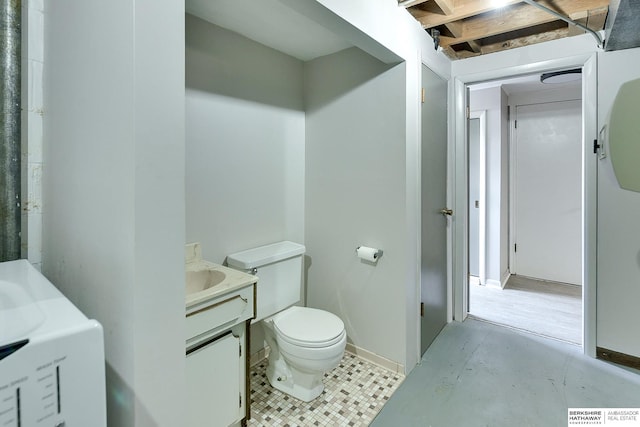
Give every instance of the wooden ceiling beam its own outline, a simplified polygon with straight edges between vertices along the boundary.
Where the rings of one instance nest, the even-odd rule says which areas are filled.
[[[462,25],[462,33],[460,37],[454,37],[440,36],[440,45],[444,47],[451,45],[480,39],[490,36],[509,32],[524,28],[555,21],[556,17],[544,11],[526,4],[521,4],[498,10],[493,13],[466,19]],[[571,0],[542,0],[538,2],[568,16],[578,13],[585,9],[594,9],[608,5],[608,0],[582,0],[578,2]]]
[[[500,10],[500,8],[496,8],[493,0],[451,0],[454,4],[454,8],[452,13],[448,14],[439,13],[438,8],[424,6],[415,8],[408,9],[415,19],[419,21],[424,28],[430,28],[466,18],[472,17],[483,13]],[[587,10],[596,9],[604,7],[608,8],[610,0],[598,2],[597,6],[590,2],[572,2],[577,4],[571,9]],[[565,10],[565,6],[559,6],[558,4],[567,2],[548,0],[540,0],[539,3],[553,10],[555,10],[566,15],[570,15],[569,11]],[[501,8],[523,2],[521,0],[506,0]]]
[[[567,37],[569,29],[567,28],[563,28],[529,36],[517,38],[506,41],[481,46],[481,53],[486,54],[535,44]]]
[[[451,14],[447,15],[438,13],[432,10],[417,8],[409,10],[414,17],[421,23],[424,28],[430,28],[473,16],[483,13],[491,11],[496,9],[495,5],[492,0],[458,0]],[[519,3],[523,0],[507,0],[504,6]]]
[[[472,52],[477,53],[482,53],[482,46],[478,42],[474,40],[471,40],[467,42]]]
[[[400,6],[406,8],[412,7],[426,2],[429,0],[407,0],[405,1],[399,1],[398,4]]]
[[[570,16],[570,18],[595,31],[603,30],[608,11],[608,6],[595,9],[582,11]],[[568,36],[580,35],[586,32],[582,29],[573,25],[569,27],[569,32]]]
[[[454,13],[455,8],[454,4],[454,0],[434,0],[435,2],[443,12],[446,15],[450,15]]]
[[[461,37],[463,33],[463,25],[462,21],[456,21],[445,24],[445,26],[451,33],[454,37]]]

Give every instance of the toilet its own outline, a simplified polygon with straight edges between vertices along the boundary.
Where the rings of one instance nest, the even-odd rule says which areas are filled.
[[[303,258],[305,246],[288,241],[284,241],[232,254],[226,258],[229,266],[258,276],[256,303],[256,318],[253,322],[261,321],[265,332],[265,339],[270,348],[268,359],[267,378],[273,387],[300,400],[308,402],[319,396],[324,388],[323,380],[324,374],[338,366],[343,356],[346,345],[346,333],[342,319],[329,312],[313,308],[294,306],[301,300]]]

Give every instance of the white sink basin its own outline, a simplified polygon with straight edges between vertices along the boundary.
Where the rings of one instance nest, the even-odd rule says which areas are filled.
[[[194,293],[200,292],[220,284],[225,281],[226,275],[223,271],[213,269],[204,269],[206,270],[186,271],[186,280],[185,282],[187,295]]]
[[[199,243],[190,243],[185,246],[185,307],[187,311],[197,306],[195,309],[200,309],[211,301],[219,296],[241,288],[249,284],[257,283],[257,277],[238,270],[203,260],[202,257]]]

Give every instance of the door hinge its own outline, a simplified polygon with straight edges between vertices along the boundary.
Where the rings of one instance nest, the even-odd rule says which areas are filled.
[[[425,104],[425,89],[423,88],[421,88],[421,103]]]
[[[243,407],[242,406],[242,394],[239,394],[239,408]]]
[[[593,144],[593,153],[596,154],[597,154],[599,148],[600,150],[601,146],[600,143],[599,145],[597,139],[594,139]]]
[[[421,317],[424,317],[424,304],[425,303],[421,302],[420,307],[420,313]]]
[[[517,244],[514,244],[514,252],[517,252]]]
[[[466,118],[469,119],[470,119],[470,108],[468,105],[466,108]]]
[[[242,345],[243,344],[239,343],[239,357],[242,357]]]
[[[514,120],[514,126],[517,130],[517,120]]]
[[[510,106],[507,106],[507,121],[510,121],[511,119],[511,111]]]

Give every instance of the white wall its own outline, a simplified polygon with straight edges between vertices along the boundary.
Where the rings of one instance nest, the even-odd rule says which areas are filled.
[[[188,242],[201,241],[204,259],[223,264],[228,254],[281,240],[291,240],[304,244],[304,159],[305,117],[303,109],[303,62],[191,15],[186,15],[186,34],[186,233]]]
[[[42,85],[44,62],[44,41],[43,37],[44,5],[43,0],[22,1],[22,21],[23,29],[22,52],[22,104],[23,108],[22,117],[22,221],[21,227],[22,245],[22,258],[27,258],[34,267],[41,270],[42,254],[42,208],[43,134],[43,89]]]
[[[353,48],[305,63],[305,91],[307,107],[306,146],[306,190],[305,221],[307,253],[309,258],[307,300],[309,306],[325,309],[335,313],[345,321],[349,342],[355,345],[397,362],[404,363],[407,334],[405,317],[405,278],[403,273],[407,260],[404,238],[406,232],[405,169],[405,113],[404,109],[405,65],[388,66],[356,48]],[[375,266],[362,262],[355,254],[356,247],[362,245],[384,249],[384,255]]]
[[[486,218],[485,267],[487,284],[494,286],[501,286],[501,281],[508,269],[508,260],[506,256],[508,245],[503,245],[507,235],[508,215],[506,211],[508,204],[508,132],[505,132],[505,123],[508,127],[506,116],[506,96],[500,86],[490,88],[474,90],[470,92],[470,111],[486,111]]]
[[[598,346],[608,349],[640,357],[640,340],[634,325],[638,325],[638,312],[637,307],[640,300],[640,227],[638,220],[640,209],[640,194],[622,189],[618,186],[609,158],[598,161],[598,264],[597,315],[598,323],[597,332]],[[600,53],[598,57],[598,123],[600,128],[604,125],[619,87],[625,82],[634,79],[640,78],[640,48]]]
[[[104,326],[107,380],[108,423],[112,426],[164,426],[181,425],[184,417],[184,139],[184,5],[180,2],[139,0],[134,2],[71,1],[47,3],[45,11],[45,67],[44,164],[43,273],[89,317],[97,319]]]

